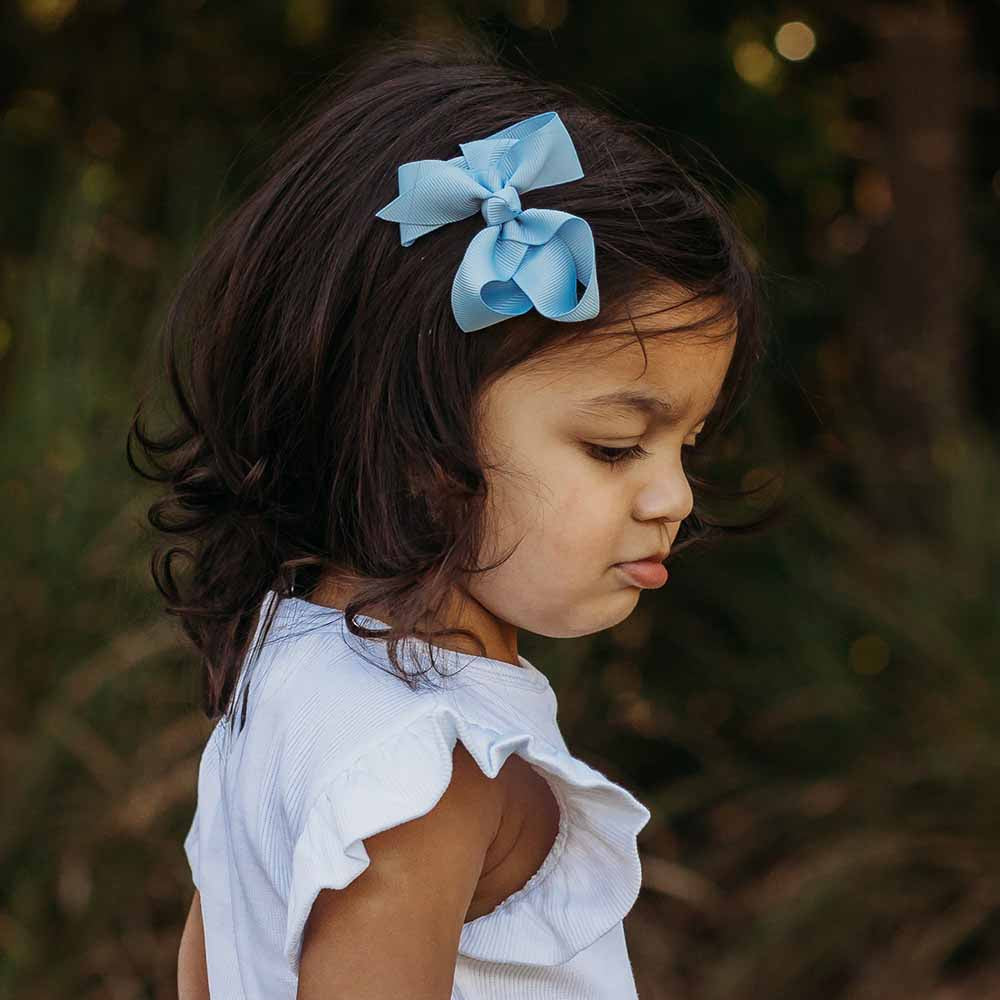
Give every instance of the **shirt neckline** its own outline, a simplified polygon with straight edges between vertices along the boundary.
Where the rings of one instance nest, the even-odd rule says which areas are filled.
[[[434,659],[449,674],[456,670],[462,672],[471,671],[475,674],[519,686],[541,691],[550,690],[550,683],[546,675],[521,654],[517,654],[521,666],[517,667],[510,663],[477,654],[457,651],[435,646]],[[345,621],[343,609],[317,604],[298,597],[289,595],[281,598],[275,613],[274,625],[280,620],[295,622],[319,618],[332,623]],[[354,617],[367,628],[388,628],[388,624],[374,617],[361,614]],[[272,590],[268,590],[262,608],[262,619],[270,604],[279,596]],[[355,637],[383,654],[385,647],[379,640],[366,640]]]

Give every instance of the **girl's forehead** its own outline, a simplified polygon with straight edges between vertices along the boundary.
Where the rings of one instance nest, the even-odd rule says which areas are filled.
[[[707,418],[718,402],[729,366],[735,338],[730,336],[709,342],[661,337],[647,338],[644,344],[649,365],[644,367],[643,346],[632,339],[610,354],[606,341],[588,346],[575,343],[572,353],[560,357],[549,356],[543,368],[509,371],[489,388],[482,399],[487,427],[515,425],[524,428],[549,426],[550,421],[630,421],[632,427],[637,414],[654,425]]]
[[[500,408],[498,412],[554,416],[561,419],[567,414],[591,416],[640,411],[662,421],[684,414],[709,413],[721,393],[736,344],[736,319],[720,300],[708,299],[689,301],[674,290],[631,301],[600,327],[578,336],[571,335],[505,373],[485,393],[488,409]],[[682,328],[698,321],[706,325],[692,331]],[[645,397],[638,406],[625,395]]]

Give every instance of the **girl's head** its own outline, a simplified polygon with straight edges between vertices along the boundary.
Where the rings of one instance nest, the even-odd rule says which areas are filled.
[[[593,633],[626,619],[640,595],[613,564],[678,549],[726,532],[700,509],[700,500],[720,492],[692,471],[692,446],[711,443],[740,406],[763,348],[758,281],[737,229],[711,195],[637,126],[589,105],[566,89],[524,76],[481,47],[394,42],[349,65],[273,157],[260,184],[206,242],[178,291],[165,323],[167,360],[180,420],[160,438],[141,428],[141,404],[130,429],[156,470],[140,473],[170,485],[148,513],[152,525],[182,542],[155,553],[154,580],[204,656],[203,705],[210,718],[227,711],[263,594],[339,593],[351,632],[385,641],[394,668],[399,642],[414,635],[440,646],[512,649],[517,629],[563,637]],[[466,334],[451,313],[451,283],[467,244],[485,225],[479,214],[441,227],[402,248],[399,228],[374,215],[396,196],[399,163],[455,157],[458,145],[548,110],[556,110],[574,142],[584,178],[523,194],[521,206],[561,210],[585,218],[594,236],[601,308],[593,320],[564,324],[531,312]],[[393,628],[372,633],[353,621],[356,614],[375,616]],[[658,398],[670,405],[624,404],[622,394]],[[178,553],[192,562],[181,578],[172,569]]]

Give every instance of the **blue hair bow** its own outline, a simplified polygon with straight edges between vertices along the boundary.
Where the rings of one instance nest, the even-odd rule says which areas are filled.
[[[458,324],[464,332],[479,330],[534,308],[547,318],[568,323],[592,318],[600,312],[593,234],[587,221],[567,212],[534,208],[522,209],[519,195],[526,191],[576,180],[584,176],[573,142],[556,111],[537,114],[485,138],[458,144],[463,154],[448,160],[416,160],[398,166],[399,196],[375,213],[378,218],[399,223],[401,244],[408,248],[415,240],[441,226],[481,213],[487,225],[468,245],[451,287],[451,305]],[[584,285],[584,294],[577,299],[577,282]]]

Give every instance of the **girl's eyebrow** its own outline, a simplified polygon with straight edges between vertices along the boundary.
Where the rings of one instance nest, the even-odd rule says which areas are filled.
[[[638,412],[651,417],[658,423],[664,423],[675,420],[685,415],[691,407],[692,400],[688,398],[678,399],[664,399],[643,390],[633,389],[620,389],[581,401],[574,408],[576,413],[587,416],[603,416],[610,410],[629,414]]]

